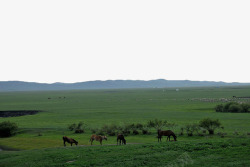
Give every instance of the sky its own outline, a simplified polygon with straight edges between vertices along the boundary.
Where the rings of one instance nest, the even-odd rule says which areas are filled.
[[[80,0],[69,1],[61,0],[1,0],[0,5],[0,81],[24,81],[46,83],[63,82],[68,83],[98,80],[114,80],[118,79],[143,80],[161,79],[176,80],[215,81],[234,82],[250,82],[249,72],[250,62],[250,0],[244,0],[170,0],[93,0],[88,1]]]

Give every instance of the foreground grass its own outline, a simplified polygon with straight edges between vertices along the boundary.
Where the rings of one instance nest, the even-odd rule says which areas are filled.
[[[119,146],[108,146],[68,147],[63,147],[51,149],[32,150],[24,151],[3,151],[0,155],[0,166],[5,167],[14,166],[30,166],[35,167],[58,166],[250,166],[250,158],[249,154],[250,148],[250,138],[235,138],[233,139],[228,139],[191,141],[166,142],[158,143]]]

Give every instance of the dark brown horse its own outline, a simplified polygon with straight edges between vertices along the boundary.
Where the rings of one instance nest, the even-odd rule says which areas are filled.
[[[121,142],[122,140],[122,144],[126,145],[126,141],[124,137],[124,135],[120,134],[118,134],[117,137],[117,146],[118,144],[118,140],[121,140],[119,142],[121,146]]]
[[[102,140],[104,140],[102,139],[107,140],[107,137],[105,136],[98,136],[94,134],[93,134],[90,139],[91,144],[91,146],[94,140],[99,141],[102,146]]]
[[[173,136],[174,137],[174,141],[177,141],[177,136],[170,130],[164,131],[158,130],[158,143],[160,139],[161,142],[162,135],[163,136],[167,136],[167,141],[169,139],[170,142],[170,136]]]
[[[66,137],[68,136],[63,136],[64,146],[66,146],[65,142],[70,143],[72,147],[73,142],[74,143],[76,144],[74,145],[78,145],[78,142],[75,140],[71,138]]]

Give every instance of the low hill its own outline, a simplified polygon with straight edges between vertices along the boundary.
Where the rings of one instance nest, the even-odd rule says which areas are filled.
[[[224,86],[237,86],[250,85],[250,83],[240,83],[236,82],[230,83],[223,82],[205,81],[201,81],[179,80],[168,80],[161,79],[157,80],[151,80],[147,81],[139,80],[118,80],[96,81],[92,81],[72,83],[55,83],[51,84],[43,83],[30,82],[16,81],[0,81],[0,91],[26,91],[49,90],[71,90],[92,89],[112,89],[135,88],[156,88],[187,87],[208,87],[215,86],[213,87]]]

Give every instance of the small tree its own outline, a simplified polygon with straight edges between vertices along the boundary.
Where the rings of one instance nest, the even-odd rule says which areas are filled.
[[[6,121],[5,122],[1,122],[0,125],[0,137],[9,137],[13,135],[17,132],[18,128],[17,124],[12,122]]]
[[[148,127],[153,128],[155,128],[158,132],[158,130],[162,130],[162,128],[167,126],[168,124],[166,120],[165,121],[156,119],[154,120],[149,120],[147,124]]]
[[[74,123],[69,125],[68,124],[68,128],[71,132],[72,131],[76,128],[76,124]]]
[[[213,120],[209,118],[206,118],[204,119],[199,122],[199,126],[207,130],[208,130],[208,131],[210,135],[214,134],[215,129],[220,128],[221,124],[219,120],[218,119],[214,120]]]
[[[250,111],[250,104],[246,104],[244,103],[240,106],[242,106],[242,112],[249,113]]]
[[[223,112],[224,108],[225,107],[221,104],[220,104],[216,106],[215,109],[216,112]]]
[[[74,123],[70,125],[69,124],[68,129],[71,131],[75,131],[75,133],[84,133],[84,128],[88,125],[84,124],[86,123],[80,122],[77,124]]]
[[[198,127],[200,127],[196,124],[187,124],[185,127],[185,129],[187,133],[188,136],[193,136],[193,132],[196,131],[197,132],[198,131]]]
[[[234,112],[238,113],[242,112],[243,109],[242,109],[241,105],[237,104],[231,104],[228,109],[228,112]]]

